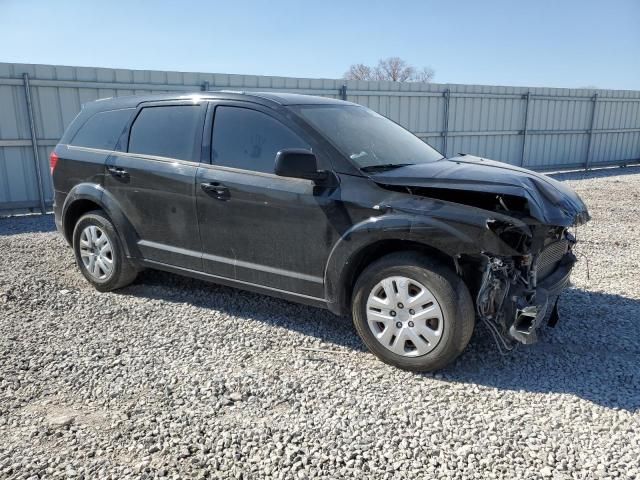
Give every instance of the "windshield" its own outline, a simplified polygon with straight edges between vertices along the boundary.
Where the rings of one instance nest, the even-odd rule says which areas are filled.
[[[388,169],[406,165],[433,162],[444,158],[439,152],[397,124],[369,109],[354,105],[302,105],[297,107],[298,113],[321,133],[327,137],[341,153],[349,157],[356,166],[365,171],[374,171],[378,169]]]

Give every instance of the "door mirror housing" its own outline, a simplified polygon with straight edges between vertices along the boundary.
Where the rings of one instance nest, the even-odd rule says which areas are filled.
[[[317,160],[315,155],[307,149],[283,149],[276,154],[275,163],[275,174],[279,176],[305,179],[312,180],[316,182],[324,180],[328,177],[327,171],[318,170]]]

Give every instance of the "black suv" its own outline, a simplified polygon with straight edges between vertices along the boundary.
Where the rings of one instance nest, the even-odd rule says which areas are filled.
[[[383,361],[412,371],[443,368],[464,350],[472,334],[476,317],[486,324],[501,348],[510,349],[517,343],[532,343],[540,323],[557,321],[557,297],[567,285],[575,257],[571,252],[575,240],[567,228],[590,220],[585,204],[570,188],[546,176],[506,164],[466,155],[447,158],[400,126],[363,106],[337,100],[293,94],[224,91],[125,97],[101,100],[85,105],[51,155],[57,227],[72,246],[81,273],[101,292],[131,284],[140,268],[161,269],[326,308],[339,315],[350,314],[364,342]]]

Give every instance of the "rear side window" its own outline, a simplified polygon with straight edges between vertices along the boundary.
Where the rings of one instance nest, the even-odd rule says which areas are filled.
[[[109,150],[114,150],[118,140],[135,109],[121,109],[119,110],[107,111],[97,113],[88,119],[75,135],[71,141],[71,145],[85,147]]]
[[[239,107],[220,106],[215,109],[212,143],[212,164],[267,173],[273,173],[276,153],[280,150],[286,148],[301,148],[310,149],[309,145],[290,129],[275,119],[263,113],[257,111]]]
[[[194,105],[185,105],[183,106],[164,106],[143,108],[131,127],[128,150],[129,152],[187,160],[195,160],[199,151],[200,144],[196,142],[199,137],[198,130],[201,125],[202,110],[200,106]]]

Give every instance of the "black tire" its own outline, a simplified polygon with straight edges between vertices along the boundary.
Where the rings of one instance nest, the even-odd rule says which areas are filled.
[[[388,255],[369,265],[360,275],[355,285],[352,306],[353,321],[360,336],[368,348],[379,358],[386,363],[409,371],[431,371],[440,369],[449,364],[464,351],[472,335],[475,322],[475,313],[472,299],[468,289],[460,277],[449,267],[422,254],[413,252],[401,252]],[[371,291],[384,279],[393,276],[406,277],[420,283],[432,292],[442,312],[443,320],[441,336],[436,346],[429,352],[420,356],[408,357],[394,353],[377,340],[367,320],[367,300]]]
[[[74,228],[73,237],[73,249],[77,265],[84,276],[98,291],[105,292],[110,291],[124,287],[133,282],[137,276],[138,271],[134,264],[127,258],[122,247],[122,244],[113,224],[106,214],[101,210],[94,210],[85,214],[79,219]],[[83,231],[90,226],[96,226],[106,235],[111,246],[111,251],[110,255],[113,265],[110,273],[103,278],[97,278],[91,274],[81,257],[80,238]]]

